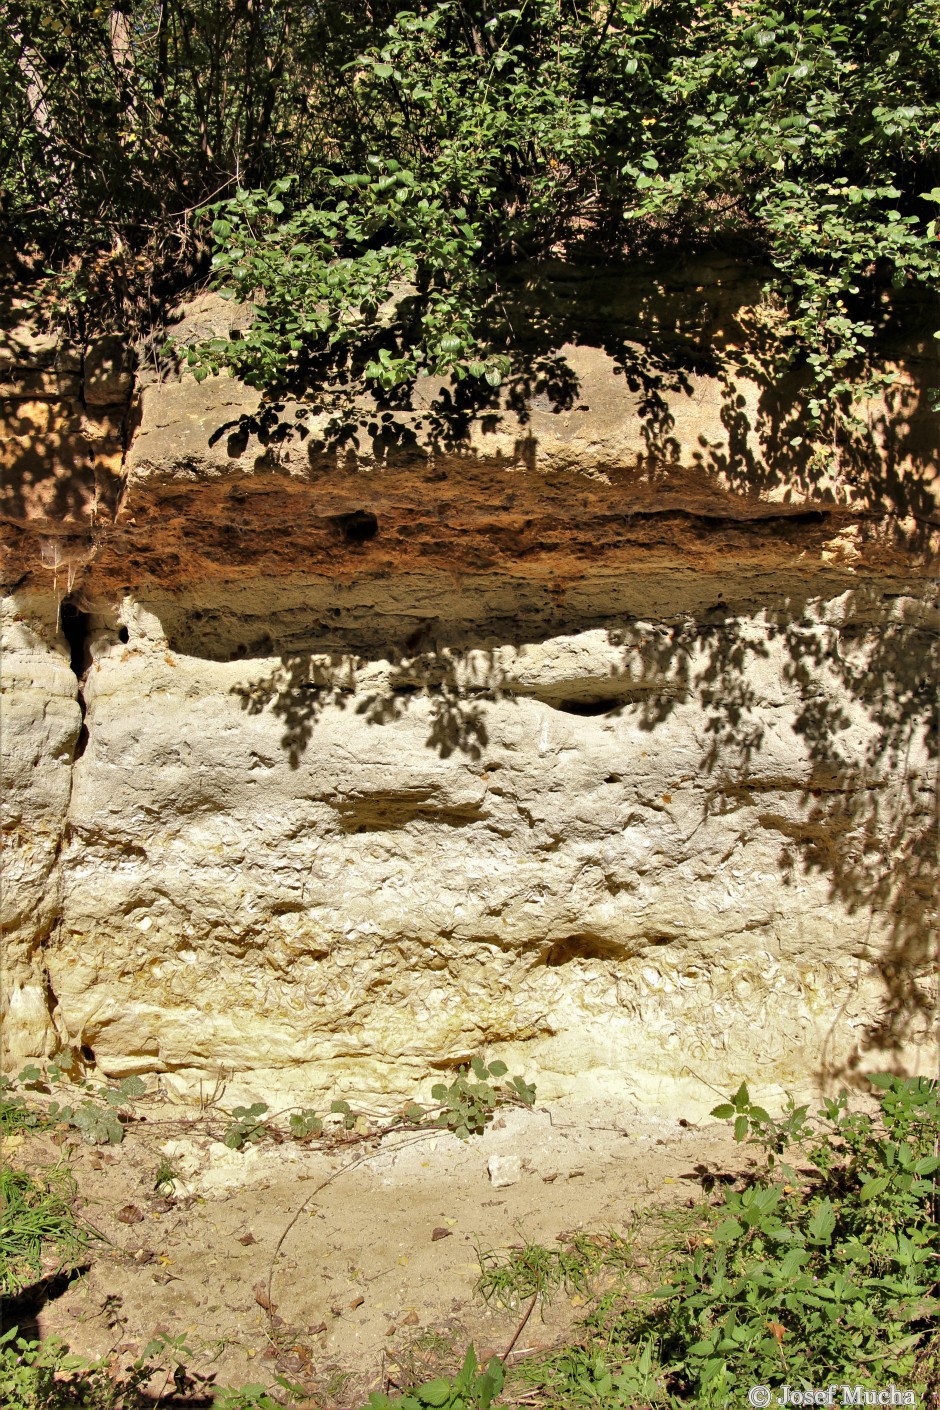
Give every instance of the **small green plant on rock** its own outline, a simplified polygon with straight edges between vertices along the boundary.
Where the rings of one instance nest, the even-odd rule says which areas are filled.
[[[231,1149],[238,1150],[262,1140],[269,1132],[268,1127],[262,1119],[269,1109],[265,1102],[256,1102],[247,1107],[241,1106],[234,1107],[231,1114],[232,1119],[226,1128],[222,1138],[225,1145]]]
[[[314,1110],[305,1108],[299,1113],[292,1114],[289,1119],[289,1128],[290,1134],[295,1140],[302,1141],[321,1136],[323,1132],[323,1121]]]
[[[140,1077],[130,1076],[119,1083],[90,1088],[91,1094],[78,1105],[51,1103],[47,1110],[47,1116],[50,1121],[67,1124],[77,1130],[87,1144],[119,1144],[124,1138],[124,1119],[128,1108],[135,1099],[145,1094],[146,1086]]]
[[[500,1081],[508,1072],[507,1065],[498,1059],[488,1066],[476,1056],[468,1068],[461,1068],[451,1084],[437,1083],[432,1089],[432,1096],[442,1107],[433,1118],[433,1124],[451,1129],[461,1140],[482,1132],[498,1106],[510,1104],[534,1105],[535,1087],[517,1076],[510,1079],[507,1085]],[[415,1111],[415,1106],[405,1110],[407,1115]],[[472,1082],[471,1075],[478,1080]]]

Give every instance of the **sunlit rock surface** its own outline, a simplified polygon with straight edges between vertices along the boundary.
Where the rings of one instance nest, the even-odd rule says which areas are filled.
[[[108,1073],[161,1072],[181,1091],[226,1078],[260,1095],[408,1091],[430,1071],[485,1049],[536,1078],[542,1093],[593,1085],[669,1106],[748,1076],[761,1087],[822,1084],[880,1066],[931,1069],[937,961],[933,924],[936,874],[936,428],[920,388],[936,375],[931,348],[916,349],[839,464],[820,467],[797,446],[796,395],[694,371],[651,392],[605,346],[564,348],[562,390],[528,385],[525,399],[462,419],[433,401],[404,417],[365,407],[346,428],[287,402],[262,415],[257,395],[229,380],[138,382],[131,404],[116,402],[129,381],[118,349],[98,359],[96,402],[53,375],[62,352],[20,343],[9,356],[9,417],[22,431],[28,392],[33,432],[6,440],[7,640],[3,657],[5,1059],[76,1047]],[[101,423],[120,434],[119,474]],[[189,318],[223,317],[209,300]]]

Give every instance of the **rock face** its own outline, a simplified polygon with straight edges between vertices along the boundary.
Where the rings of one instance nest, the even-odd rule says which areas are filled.
[[[908,351],[896,388],[867,409],[868,424],[833,467],[795,446],[799,391],[690,371],[651,390],[604,348],[565,347],[566,398],[528,386],[525,401],[462,418],[433,394],[407,416],[365,406],[344,424],[287,402],[270,409],[232,379],[137,381],[130,405],[123,356],[110,344],[95,364],[91,395],[61,380],[62,353],[10,337],[7,379],[7,637],[2,666],[6,849],[5,1058],[12,1063],[71,1045],[109,1074],[160,1072],[182,1091],[225,1075],[260,1095],[410,1091],[428,1072],[485,1050],[537,1078],[542,1094],[588,1084],[666,1104],[741,1080],[795,1088],[890,1064],[909,1070],[935,1065],[936,656],[937,430],[919,386],[937,378],[930,345]],[[689,278],[719,314],[731,295]],[[207,301],[190,318],[221,316]]]

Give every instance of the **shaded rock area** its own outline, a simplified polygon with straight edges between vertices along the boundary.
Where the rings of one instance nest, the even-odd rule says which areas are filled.
[[[72,1046],[107,1073],[158,1072],[182,1095],[224,1074],[251,1095],[398,1091],[483,1049],[536,1077],[545,1096],[590,1086],[656,1103],[707,1102],[739,1076],[794,1089],[890,1063],[906,1070],[935,1065],[936,939],[937,426],[925,390],[937,382],[936,343],[925,339],[894,357],[895,384],[863,407],[860,428],[830,456],[800,433],[801,387],[716,362],[762,314],[752,279],[729,269],[690,269],[642,299],[633,286],[579,286],[577,308],[596,309],[547,359],[531,359],[487,407],[461,408],[452,389],[428,383],[410,409],[262,399],[235,381],[137,373],[113,341],[78,358],[23,331],[7,336],[4,518],[7,643],[3,656],[6,843],[5,1055],[14,1061]],[[188,310],[179,331],[217,329],[233,312],[206,295]]]

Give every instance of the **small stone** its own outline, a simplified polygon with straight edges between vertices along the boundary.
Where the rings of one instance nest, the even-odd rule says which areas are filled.
[[[518,1182],[521,1177],[521,1163],[519,1157],[511,1155],[507,1156],[494,1155],[489,1158],[488,1169],[490,1180],[494,1188],[502,1188],[510,1186]]]

